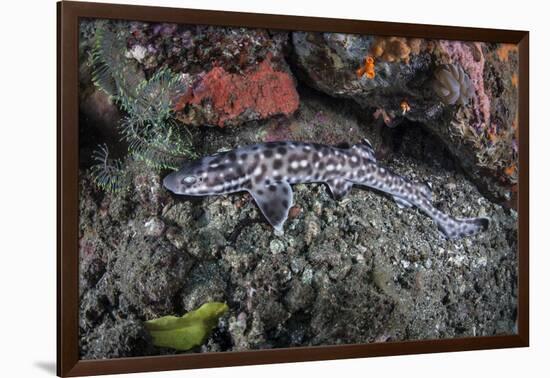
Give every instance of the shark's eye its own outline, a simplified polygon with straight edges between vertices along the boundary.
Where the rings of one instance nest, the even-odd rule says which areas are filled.
[[[194,176],[187,176],[183,178],[182,183],[188,184],[192,184],[196,182],[196,177]]]

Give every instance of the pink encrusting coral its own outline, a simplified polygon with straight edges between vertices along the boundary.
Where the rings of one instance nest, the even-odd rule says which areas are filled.
[[[475,90],[475,95],[473,99],[474,103],[472,108],[476,115],[477,123],[472,126],[478,130],[483,129],[490,125],[490,99],[484,87],[484,71],[485,59],[482,53],[481,43],[477,42],[473,43],[467,43],[459,41],[451,41],[443,40],[438,42],[441,49],[450,59],[449,63],[460,64],[468,75]]]
[[[238,124],[248,120],[263,119],[277,114],[290,115],[299,107],[299,97],[292,77],[289,73],[274,70],[270,55],[252,70],[241,74],[228,73],[223,67],[215,67],[198,79],[185,95],[180,98],[175,107],[179,119],[186,123],[192,123],[190,117],[196,116],[197,110],[204,109],[204,104],[209,102],[211,111],[206,112],[202,111],[201,118],[205,123],[215,124],[220,127]],[[195,111],[189,111],[195,107]]]

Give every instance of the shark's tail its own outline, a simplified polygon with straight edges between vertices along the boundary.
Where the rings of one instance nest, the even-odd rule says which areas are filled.
[[[468,218],[462,219],[458,218],[446,217],[446,219],[437,219],[436,222],[440,231],[449,239],[455,239],[467,236],[471,236],[488,229],[489,223],[489,219],[484,217],[474,218]]]
[[[442,212],[433,206],[432,202],[431,185],[427,183],[425,184],[417,184],[416,187],[423,198],[420,199],[414,204],[430,216],[437,225],[438,229],[449,239],[456,239],[468,236],[472,236],[480,232],[486,231],[489,227],[490,219],[485,217],[467,218],[455,218]]]

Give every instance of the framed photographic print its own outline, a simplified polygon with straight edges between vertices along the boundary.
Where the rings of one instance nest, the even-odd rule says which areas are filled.
[[[528,346],[528,305],[528,120],[528,32],[516,31],[73,2],[58,2],[58,376],[72,376]]]

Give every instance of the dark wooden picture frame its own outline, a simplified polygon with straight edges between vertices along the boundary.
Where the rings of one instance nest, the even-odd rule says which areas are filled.
[[[529,109],[529,32],[517,31],[350,20],[197,10],[62,1],[57,4],[58,27],[57,104],[57,300],[57,375],[62,376],[74,376],[228,366],[365,357],[517,347],[529,346]],[[517,44],[519,49],[519,137],[518,254],[518,331],[516,335],[471,337],[465,338],[294,348],[233,352],[126,358],[103,360],[80,360],[78,348],[79,265],[78,250],[78,211],[79,207],[78,180],[79,159],[78,154],[78,31],[79,17],[230,26],[238,26],[307,31],[321,31],[474,41],[480,41]]]

